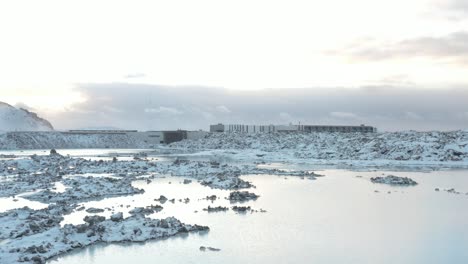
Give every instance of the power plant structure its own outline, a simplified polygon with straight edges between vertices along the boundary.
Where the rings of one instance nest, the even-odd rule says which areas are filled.
[[[356,126],[340,125],[275,125],[255,125],[233,124],[220,124],[210,125],[210,132],[232,132],[255,133],[261,133],[284,132],[338,132],[349,133],[353,132],[368,133],[373,133],[377,132],[377,128],[371,126],[361,125]]]

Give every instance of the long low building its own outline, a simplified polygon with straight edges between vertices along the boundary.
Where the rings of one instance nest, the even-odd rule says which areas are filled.
[[[300,131],[311,132],[357,132],[372,133],[377,132],[377,128],[370,126],[363,125],[355,126],[348,126],[344,125],[340,126],[332,126],[310,125],[299,125],[299,129]]]
[[[210,132],[233,132],[256,133],[286,132],[350,132],[373,133],[378,131],[375,127],[363,125],[356,126],[336,125],[255,125],[233,124],[225,124],[227,125],[221,124],[210,125]]]

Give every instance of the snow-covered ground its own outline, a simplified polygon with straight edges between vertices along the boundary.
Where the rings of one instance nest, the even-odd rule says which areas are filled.
[[[0,131],[49,131],[53,130],[52,125],[46,119],[40,118],[37,114],[21,108],[16,108],[6,103],[0,102]]]
[[[59,132],[9,132],[7,133],[0,134],[0,150],[38,149],[49,149],[54,148],[59,149],[70,148],[68,149],[91,148],[147,148],[153,146],[128,135],[124,134],[67,134]]]
[[[260,133],[254,134],[232,133],[213,133],[202,139],[194,141],[187,140],[173,143],[169,146],[179,150],[204,155],[213,155],[229,157],[235,160],[244,160],[249,161],[256,160],[272,162],[291,162],[295,163],[310,162],[331,164],[370,165],[420,165],[429,164],[453,166],[468,166],[468,132],[463,131],[445,132],[415,132],[376,133]]]
[[[13,132],[0,134],[0,149],[7,150],[23,149],[106,148],[154,148],[156,151],[179,154],[183,153],[189,156],[208,156],[231,159],[236,161],[281,162],[330,164],[369,165],[433,165],[468,166],[468,132],[464,131],[442,132],[411,132],[375,133],[259,133],[254,134],[234,133],[212,133],[199,140],[187,140],[173,143],[168,146],[155,146],[126,135],[106,134],[81,135],[56,132]]]

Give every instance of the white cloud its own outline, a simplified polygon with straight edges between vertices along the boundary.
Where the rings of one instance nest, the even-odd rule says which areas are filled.
[[[103,106],[103,110],[109,112],[116,113],[120,113],[124,112],[122,110],[115,107],[109,106]]]
[[[132,74],[129,74],[125,75],[125,78],[129,79],[136,78],[142,78],[146,77],[146,74],[142,73],[136,73]]]
[[[279,115],[280,119],[284,120],[282,121],[287,121],[291,122],[292,120],[292,116],[289,114],[285,112],[281,112]]]
[[[356,114],[349,112],[330,112],[330,116],[334,118],[345,119],[358,119],[358,116]]]
[[[413,112],[407,112],[404,114],[405,118],[415,120],[421,120],[424,118],[421,115]]]
[[[160,106],[161,107],[155,108],[147,108],[143,111],[146,113],[155,113],[162,114],[179,115],[184,113],[176,108]]]
[[[464,121],[468,121],[468,112],[464,112],[460,114],[459,113],[460,118],[466,120]]]
[[[216,105],[216,110],[222,113],[231,113],[231,110],[225,106],[223,105],[218,105],[217,107]]]
[[[215,118],[215,117],[212,113],[206,112],[201,112],[204,119],[209,120],[214,120]]]
[[[342,48],[338,50],[332,51],[329,54],[334,54],[347,56],[355,62],[398,60],[408,61],[412,59],[422,59],[431,60],[435,62],[439,61],[452,62],[467,66],[468,60],[468,45],[466,44],[468,40],[468,31],[460,31],[436,37],[430,36],[425,36],[400,40],[396,42],[361,41],[349,47]],[[404,76],[407,80],[408,75]]]
[[[31,107],[28,105],[22,102],[18,102],[14,105],[16,108],[20,108],[25,109],[29,111],[33,111],[34,113],[35,109],[32,107]]]

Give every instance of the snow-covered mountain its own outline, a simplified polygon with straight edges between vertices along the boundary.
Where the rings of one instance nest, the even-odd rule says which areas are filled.
[[[52,125],[46,119],[40,118],[37,114],[21,108],[16,108],[4,102],[0,102],[0,131],[52,131],[53,129]]]

